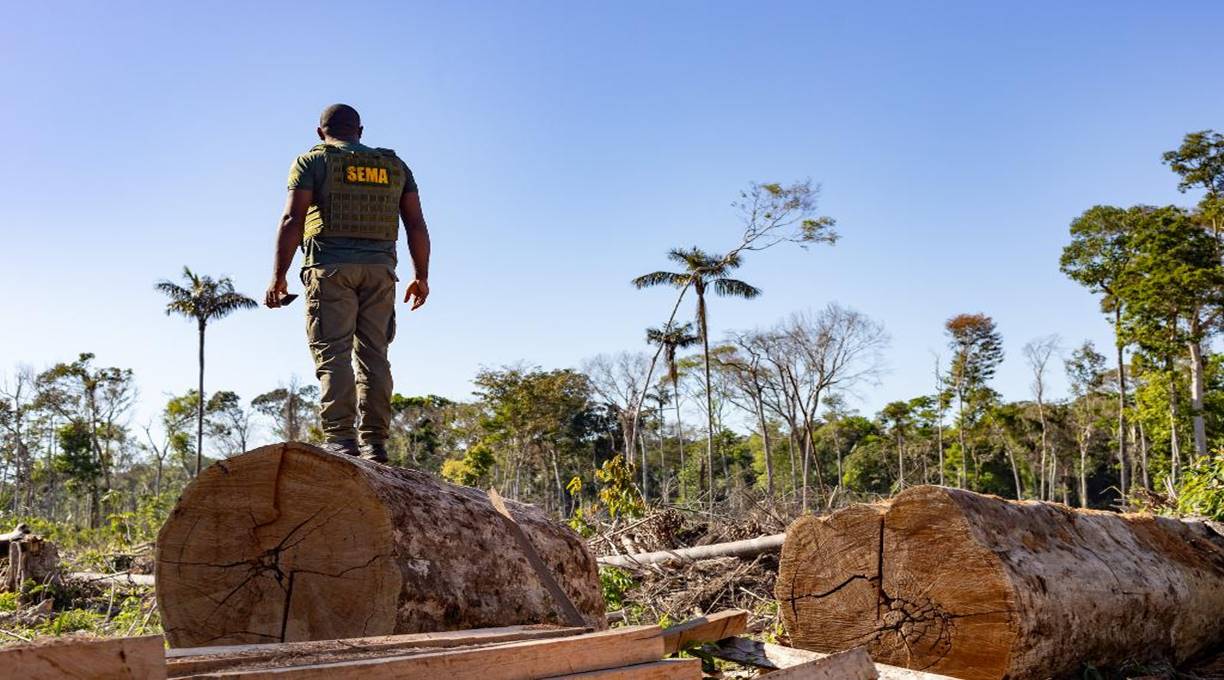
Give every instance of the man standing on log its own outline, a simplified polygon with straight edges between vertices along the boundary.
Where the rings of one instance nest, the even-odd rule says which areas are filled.
[[[427,300],[430,240],[412,170],[390,149],[366,147],[360,141],[363,130],[358,112],[351,106],[336,103],[322,113],[317,133],[322,143],[295,159],[288,178],[288,196],[277,239],[273,280],[266,291],[265,305],[273,309],[291,303],[286,277],[298,246],[305,254],[300,278],[305,287],[307,336],[321,388],[321,416],[326,450],[387,462],[386,444],[391,417],[392,378],[386,351],[395,334],[396,243],[400,218],[404,223],[415,275],[405,291],[404,303],[411,301],[413,311]]]

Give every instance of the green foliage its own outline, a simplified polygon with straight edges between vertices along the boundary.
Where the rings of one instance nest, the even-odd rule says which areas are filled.
[[[599,498],[612,518],[620,516],[631,518],[641,516],[644,512],[645,506],[634,484],[634,466],[619,454],[605,462],[595,474],[597,480],[602,483],[599,493]]]
[[[1217,450],[1212,455],[1198,459],[1183,471],[1178,488],[1177,499],[1177,510],[1184,515],[1202,516],[1218,521],[1224,521],[1224,451]]]
[[[454,483],[469,486],[476,486],[486,479],[495,461],[493,448],[485,442],[479,442],[467,450],[462,459],[452,459],[444,461],[440,472],[444,478]]]
[[[9,613],[17,611],[18,607],[18,592],[0,592],[0,613]]]
[[[624,608],[626,596],[629,590],[634,587],[635,583],[631,575],[626,571],[613,567],[600,567],[599,574],[601,588],[608,611],[618,610]]]
[[[881,437],[870,435],[862,440],[845,459],[843,463],[843,476],[842,483],[850,490],[884,495],[889,493],[894,481],[894,476],[890,467],[885,463],[886,449],[888,442]]]

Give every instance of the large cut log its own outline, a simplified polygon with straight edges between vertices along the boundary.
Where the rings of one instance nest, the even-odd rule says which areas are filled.
[[[429,475],[329,453],[305,444],[289,443],[263,447],[213,465],[187,487],[159,536],[156,561],[157,599],[171,647],[335,639],[541,623],[561,624],[557,607],[484,492],[451,485]],[[578,535],[531,506],[510,502],[509,509],[568,596],[595,630],[607,627],[595,561]]]
[[[888,504],[852,507],[826,517],[802,517],[788,528],[776,589],[784,623],[795,646],[818,651],[834,651],[864,645],[876,661],[963,678],[1044,678],[1072,673],[1083,666],[1110,667],[1125,663],[1164,660],[1178,663],[1224,639],[1224,538],[1202,523],[1132,514],[1074,510],[1060,504],[1010,501],[949,488],[924,486],[906,490]]]

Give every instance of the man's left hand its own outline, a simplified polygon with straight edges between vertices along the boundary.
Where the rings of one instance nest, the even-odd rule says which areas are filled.
[[[418,278],[413,280],[408,286],[405,292],[404,300],[405,304],[412,300],[412,305],[411,310],[415,310],[424,305],[429,294],[429,288],[427,280]]]

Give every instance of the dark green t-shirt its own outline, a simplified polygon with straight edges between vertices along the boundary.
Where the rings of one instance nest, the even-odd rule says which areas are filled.
[[[397,261],[395,241],[342,237],[304,238],[303,245],[304,258],[302,267],[308,267],[350,263],[357,264],[385,264],[394,268]],[[322,190],[327,172],[324,150],[313,150],[297,157],[291,167],[288,179],[288,189],[311,189],[318,197]],[[411,170],[404,164],[405,178],[404,193],[416,193],[418,188]],[[363,152],[374,152],[372,148],[356,142],[336,142],[341,149]]]

